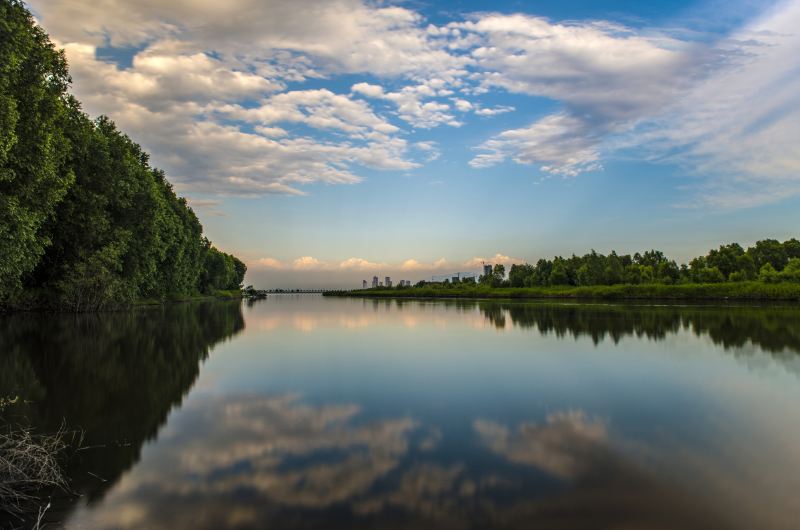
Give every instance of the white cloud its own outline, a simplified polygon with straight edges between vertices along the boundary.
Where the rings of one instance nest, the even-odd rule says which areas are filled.
[[[292,268],[296,270],[302,270],[319,269],[325,267],[325,263],[313,257],[309,256],[306,256],[295,259],[292,264]]]
[[[559,22],[524,14],[475,13],[442,26],[430,25],[414,9],[357,0],[261,0],[142,2],[131,0],[105,0],[101,6],[87,0],[31,0],[38,20],[66,50],[77,95],[90,115],[106,114],[151,154],[154,165],[164,168],[182,192],[253,196],[270,193],[303,195],[312,183],[349,184],[361,182],[363,168],[405,172],[437,158],[441,149],[407,136],[415,129],[462,126],[470,115],[489,117],[516,111],[509,105],[484,106],[480,96],[504,91],[555,100],[561,107],[548,115],[531,117],[528,126],[499,132],[481,143],[471,165],[480,169],[509,160],[555,175],[572,176],[601,168],[603,158],[622,148],[647,146],[651,159],[680,164],[698,178],[695,194],[704,206],[739,207],[768,202],[800,193],[800,155],[795,147],[800,139],[800,77],[794,68],[800,44],[795,28],[800,24],[800,3],[789,0],[724,40],[685,39],[653,29],[638,30],[602,21]],[[347,95],[324,88],[303,89],[294,85],[314,78],[319,82],[340,75],[359,76]],[[128,67],[98,56],[97,48],[110,45],[136,48]]]
[[[360,258],[352,257],[354,258],[349,258],[343,261],[339,264],[339,269],[365,271],[375,271],[387,267],[386,263],[379,263],[373,262]]]
[[[469,101],[462,99],[458,98],[454,98],[453,100],[457,110],[463,112],[467,112],[473,109],[473,105]]]
[[[449,263],[445,258],[441,258],[431,263],[424,263],[414,259],[405,260],[399,267],[401,271],[436,271],[451,267]]]
[[[513,106],[500,105],[495,107],[485,108],[479,108],[475,110],[475,114],[481,116],[485,116],[489,117],[494,116],[501,114],[512,112],[516,110]]]
[[[282,51],[303,55],[322,72],[371,73],[377,75],[456,75],[470,60],[449,53],[446,48],[448,41],[432,37],[426,30],[422,17],[412,10],[394,6],[378,6],[357,0],[331,0],[324,2],[312,0],[233,0],[222,2],[207,0],[177,0],[169,2],[141,2],[137,0],[106,0],[101,8],[90,0],[50,0],[32,2],[45,27],[62,41],[83,42],[100,45],[107,39],[113,46],[146,45],[155,41],[176,40],[193,49],[212,49],[225,56],[254,64],[280,60]]]
[[[418,128],[429,129],[444,124],[451,126],[458,127],[462,125],[451,113],[450,105],[442,101],[434,101],[430,99],[443,95],[449,95],[450,91],[442,91],[442,87],[446,85],[442,80],[433,79],[421,84],[408,86],[394,92],[387,92],[380,86],[367,83],[359,83],[352,86],[351,91],[371,98],[391,101],[397,108],[397,113],[400,118]]]
[[[470,52],[481,71],[478,75],[484,88],[500,87],[512,92],[548,97],[562,102],[565,107],[563,111],[541,118],[526,128],[505,131],[485,142],[478,148],[489,152],[478,155],[470,162],[473,167],[487,167],[509,159],[521,164],[534,164],[547,173],[570,176],[600,168],[601,145],[608,135],[626,129],[664,107],[693,76],[693,63],[686,44],[663,36],[648,38],[622,27],[596,22],[554,23],[543,18],[521,15],[484,14],[475,16],[471,21],[450,24],[480,37],[479,43]],[[475,114],[489,116],[510,111],[509,107],[478,109]]]
[[[642,137],[656,159],[681,163],[692,175],[710,177],[698,183],[699,193],[696,202],[706,207],[736,208],[768,203],[800,193],[800,103],[800,71],[796,67],[800,46],[800,2],[786,2],[720,45],[720,52],[729,58],[728,62],[690,90],[664,113],[639,131],[635,131],[629,141],[640,146]]]
[[[501,264],[507,266],[517,263],[523,263],[525,260],[519,258],[515,258],[498,253],[493,257],[475,257],[464,263],[465,267],[479,268],[484,264]]]
[[[96,59],[93,46],[68,44],[66,50],[75,82],[87,93],[80,98],[92,114],[109,114],[126,133],[143,143],[159,166],[163,167],[181,190],[258,196],[265,193],[304,194],[297,186],[318,182],[333,184],[350,184],[360,182],[361,178],[353,170],[358,166],[389,170],[407,170],[418,166],[406,157],[407,141],[392,134],[398,129],[376,115],[363,103],[325,90],[295,91],[269,96],[258,109],[246,109],[227,101],[236,99],[241,95],[215,91],[198,92],[194,101],[162,95],[168,88],[139,71],[121,69]],[[274,123],[300,122],[318,128],[340,130],[350,138],[345,141],[327,141],[289,134]],[[251,133],[219,117],[249,120],[257,124]]]
[[[483,83],[488,86],[498,86],[514,92],[550,97],[566,103],[571,107],[615,119],[636,119],[647,109],[658,108],[673,92],[676,82],[687,78],[685,69],[690,63],[689,56],[681,50],[687,47],[684,43],[664,37],[646,38],[625,28],[594,22],[554,23],[542,18],[518,14],[512,15],[488,14],[475,16],[473,20],[451,25],[480,36],[481,44],[470,51],[482,73]]]
[[[255,260],[255,262],[251,263],[251,266],[255,266],[262,267],[270,269],[281,270],[286,268],[285,264],[278,260],[273,258],[266,257]]]
[[[593,130],[582,120],[570,115],[561,113],[545,117],[526,128],[505,131],[481,145],[477,149],[487,152],[478,155],[469,162],[471,166],[477,168],[489,167],[510,159],[519,164],[538,164],[543,172],[565,176],[575,176],[582,172],[600,169],[600,154],[598,148],[601,138],[598,131]]]
[[[398,132],[398,128],[376,115],[364,101],[353,100],[344,95],[336,94],[326,89],[291,91],[271,96],[258,108],[244,108],[240,106],[230,106],[220,109],[222,113],[235,119],[266,125],[278,123],[302,123],[317,129],[334,129],[347,133],[355,137],[364,138],[366,133],[372,132],[379,133],[379,137]]]

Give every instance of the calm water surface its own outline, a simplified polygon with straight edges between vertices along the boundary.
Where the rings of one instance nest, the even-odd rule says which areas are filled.
[[[258,303],[199,303],[111,314],[74,316],[20,315],[0,319],[0,391],[26,400],[3,412],[3,422],[29,422],[42,432],[64,425],[85,431],[83,447],[67,463],[74,495],[58,497],[48,514],[50,527],[93,528],[690,528],[794,529],[800,524],[800,314],[799,308],[643,306],[335,299],[312,296],[276,296]]]

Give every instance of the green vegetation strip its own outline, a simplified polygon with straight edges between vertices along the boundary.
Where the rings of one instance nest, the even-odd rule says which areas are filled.
[[[667,285],[663,284],[592,286],[523,287],[519,288],[505,287],[494,288],[489,286],[464,284],[450,287],[442,286],[429,286],[405,288],[355,290],[325,293],[326,296],[370,297],[385,298],[469,298],[484,299],[488,298],[507,299],[565,299],[646,300],[767,300],[800,301],[800,283],[782,283],[772,284],[753,281],[748,282],[701,284],[689,284]]]

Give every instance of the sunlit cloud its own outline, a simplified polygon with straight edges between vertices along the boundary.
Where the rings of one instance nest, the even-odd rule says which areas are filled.
[[[504,255],[499,252],[492,257],[475,257],[465,262],[464,267],[480,268],[484,264],[501,264],[505,266],[509,266],[516,263],[523,263],[525,260]]]
[[[309,256],[304,256],[294,260],[292,263],[292,268],[296,270],[301,270],[318,269],[326,267],[325,263],[313,257]]]
[[[265,257],[266,258],[261,258],[255,261],[253,265],[266,268],[280,270],[286,268],[285,264],[278,260],[273,258]]]

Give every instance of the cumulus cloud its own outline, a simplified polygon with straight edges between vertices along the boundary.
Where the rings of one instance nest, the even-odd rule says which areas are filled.
[[[187,48],[212,49],[225,56],[254,64],[281,60],[281,51],[299,54],[321,71],[394,75],[413,74],[424,76],[433,72],[456,75],[470,60],[447,53],[446,43],[429,35],[419,14],[403,7],[370,5],[359,0],[334,0],[323,2],[312,0],[234,0],[227,2],[185,0],[143,3],[135,0],[108,0],[102,9],[88,0],[56,0],[35,3],[36,10],[46,27],[61,40],[99,45],[107,41],[116,46],[145,45],[154,41],[178,40]]]
[[[601,136],[600,131],[594,130],[581,119],[563,113],[545,117],[526,128],[505,131],[477,148],[485,152],[478,155],[469,162],[471,166],[477,168],[489,167],[502,162],[509,158],[520,164],[540,164],[541,171],[562,176],[575,176],[582,172],[601,169],[598,145]]]
[[[504,255],[498,252],[494,257],[475,257],[464,263],[464,267],[470,267],[477,268],[481,267],[483,263],[490,264],[501,264],[507,266],[517,263],[523,263],[525,260]]]
[[[521,15],[488,14],[452,25],[480,36],[480,44],[470,51],[482,71],[480,75],[484,88],[501,87],[512,92],[548,97],[563,103],[565,110],[536,120],[529,127],[502,132],[478,147],[482,152],[469,163],[476,168],[490,167],[509,158],[519,164],[535,164],[545,173],[568,176],[599,169],[600,148],[607,135],[624,130],[662,108],[694,74],[687,44],[661,36],[649,38],[641,36],[624,27],[596,22],[554,23],[544,18]],[[477,114],[492,115],[510,110],[509,108],[480,109]]]
[[[353,257],[342,261],[339,265],[339,269],[349,270],[370,271],[374,271],[388,266],[384,263],[379,263],[371,262],[365,259]]]
[[[251,265],[253,266],[262,267],[270,269],[281,270],[286,268],[285,264],[278,260],[273,258],[266,257],[255,260]]]
[[[443,126],[460,127],[471,119],[518,111],[509,105],[484,105],[482,94],[508,92],[553,100],[561,107],[545,115],[531,116],[527,126],[502,131],[478,143],[471,167],[486,168],[507,161],[536,167],[542,173],[569,177],[601,169],[603,158],[627,147],[648,147],[648,159],[680,164],[698,177],[700,203],[721,207],[739,207],[772,201],[800,192],[797,117],[800,76],[792,69],[800,44],[794,29],[800,21],[798,2],[784,1],[769,13],[725,39],[690,39],[655,28],[639,29],[599,20],[561,22],[526,14],[475,13],[462,15],[441,26],[430,24],[413,8],[354,0],[270,0],[139,2],[132,0],[106,0],[102,9],[87,0],[32,0],[32,6],[43,25],[66,50],[78,96],[92,115],[107,114],[152,154],[153,163],[167,170],[181,192],[255,196],[270,193],[303,195],[310,183],[353,184],[360,182],[365,168],[405,172],[437,158],[441,150],[407,137],[416,131]],[[340,75],[357,76],[348,94],[318,87],[320,83]],[[113,61],[97,50],[108,45],[131,52],[130,63]],[[316,85],[308,90],[296,85],[313,79]]]
[[[404,271],[435,271],[444,269],[450,267],[449,263],[445,258],[441,258],[431,263],[424,263],[414,259],[410,259],[406,260],[400,265],[400,269]]]
[[[209,192],[257,195],[267,193],[304,194],[297,186],[311,183],[352,184],[362,180],[352,169],[354,165],[389,170],[408,170],[418,165],[404,157],[408,148],[406,140],[388,135],[397,129],[360,104],[326,90],[282,93],[268,109],[247,110],[226,101],[236,99],[236,94],[199,93],[185,101],[178,100],[156,82],[150,83],[145,73],[121,69],[96,59],[94,47],[68,44],[66,50],[76,84],[89,92],[81,99],[95,113],[109,115],[135,139],[142,139],[156,161],[167,170],[180,189]],[[301,136],[288,136],[285,130],[273,127],[248,131],[237,125],[218,119],[220,115],[230,118],[250,119],[259,125],[271,125],[270,116],[281,116],[284,122],[303,122],[313,127],[337,129],[351,135],[343,140],[325,140]]]
[[[322,268],[326,266],[326,264],[316,258],[309,256],[305,256],[295,259],[292,263],[292,268],[296,270],[303,270],[318,269]]]
[[[377,116],[365,102],[351,99],[344,95],[336,94],[326,89],[289,91],[271,96],[264,101],[262,105],[256,108],[244,108],[240,106],[230,106],[219,110],[227,116],[247,122],[269,125],[281,122],[286,123],[301,123],[317,129],[332,129],[347,133],[351,136],[363,138],[370,132],[385,135],[398,132],[399,128]]]
[[[381,86],[364,83],[359,83],[352,86],[351,91],[371,98],[387,100],[393,103],[397,109],[397,113],[400,118],[418,128],[429,129],[444,124],[455,127],[460,127],[463,123],[457,120],[451,112],[451,108],[449,104],[443,101],[434,101],[429,99],[439,96],[448,95],[452,93],[449,89],[441,89],[446,84],[442,81],[433,80],[422,84],[403,87],[401,90],[393,92],[385,92]]]

